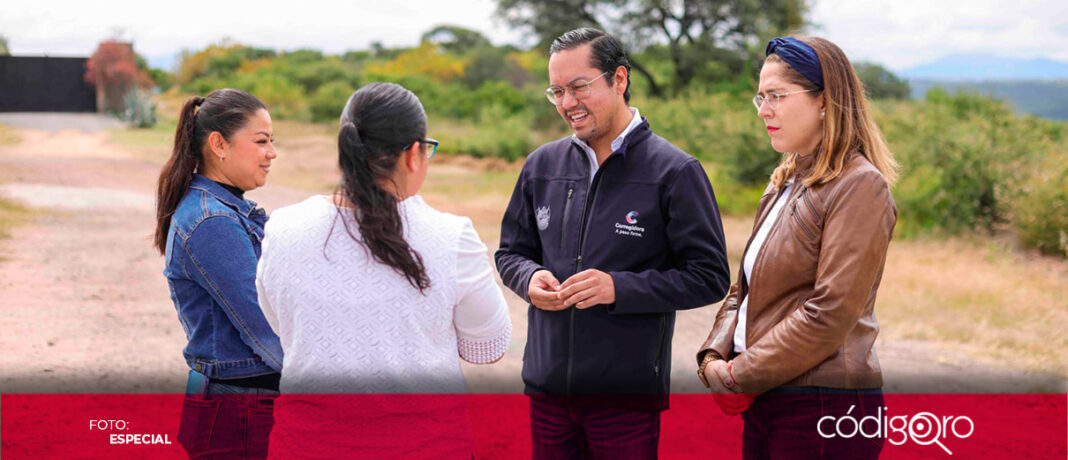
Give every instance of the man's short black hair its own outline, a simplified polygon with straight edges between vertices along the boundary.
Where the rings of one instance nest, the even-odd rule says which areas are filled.
[[[558,52],[573,49],[588,43],[591,45],[591,65],[603,72],[614,72],[619,66],[623,66],[627,71],[627,86],[624,93],[624,101],[629,104],[630,94],[629,90],[630,82],[630,72],[631,68],[627,54],[621,42],[613,36],[595,28],[579,28],[567,32],[555,39],[550,47],[550,56]],[[609,75],[605,75],[609,86],[614,85],[614,79]]]

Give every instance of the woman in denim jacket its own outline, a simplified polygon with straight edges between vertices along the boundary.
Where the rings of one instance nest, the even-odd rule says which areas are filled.
[[[272,422],[273,401],[277,394],[282,358],[281,346],[258,306],[255,284],[255,275],[267,214],[253,202],[243,198],[243,193],[263,185],[274,157],[272,121],[263,103],[251,95],[235,89],[220,89],[203,98],[194,96],[184,103],[176,132],[172,155],[162,171],[158,182],[155,245],[165,256],[165,271],[172,299],[189,342],[183,353],[190,370],[178,439],[191,458],[220,455],[230,458],[265,458]]]

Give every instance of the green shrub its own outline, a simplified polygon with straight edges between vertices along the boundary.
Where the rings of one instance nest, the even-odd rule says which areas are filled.
[[[267,107],[273,118],[305,121],[310,120],[311,115],[303,88],[279,75],[267,72],[259,71],[239,76],[234,83],[234,87],[246,91],[260,99]]]
[[[1043,253],[1068,257],[1068,155],[1061,144],[1059,151],[1051,153],[1029,179],[1023,185],[1021,192],[1013,203],[1013,224],[1021,240],[1025,245],[1036,248]]]
[[[436,82],[427,75],[393,75],[371,72],[363,76],[363,84],[374,82],[389,82],[398,84],[412,91],[420,100],[426,111],[433,114],[448,114],[450,98],[454,97],[445,85]]]
[[[154,81],[160,92],[165,92],[173,86],[174,82],[174,76],[168,71],[156,68],[152,68],[148,70],[150,78]]]
[[[966,230],[983,230],[992,232],[1009,218],[1010,204],[1016,195],[1032,160],[1040,149],[1041,136],[1032,122],[1017,117],[1006,104],[968,93],[951,95],[934,89],[923,102],[882,105],[877,117],[895,155],[902,166],[902,179],[895,189],[895,197],[899,206],[899,233],[905,236],[937,230],[954,233]]]
[[[455,138],[457,152],[470,154],[477,157],[497,157],[506,159],[510,161],[522,158],[528,154],[537,146],[531,128],[531,116],[525,112],[510,114],[507,108],[499,105],[492,105],[481,109],[476,130],[469,135]]]
[[[510,116],[530,109],[530,99],[524,94],[506,82],[499,80],[492,80],[482,83],[477,89],[471,90],[459,85],[451,85],[449,93],[452,99],[446,114],[457,118],[474,119],[478,118],[483,108],[491,106],[498,106],[502,111],[501,115]]]
[[[740,183],[730,177],[730,175],[714,164],[704,163],[705,170],[713,187],[715,195],[721,214],[733,216],[751,216],[755,213],[761,196],[766,187],[766,183],[758,185]]]
[[[344,62],[334,56],[322,61],[311,63],[295,65],[290,79],[303,87],[306,93],[314,94],[317,89],[323,85],[333,82],[345,83],[354,90],[360,86],[359,66]]]
[[[235,86],[232,82],[216,77],[204,77],[193,80],[182,86],[183,91],[200,96],[206,96],[212,91],[222,88]]]
[[[335,81],[320,86],[309,99],[309,104],[312,121],[319,122],[337,122],[344,107],[348,99],[357,88],[353,87],[348,83],[344,82]]]

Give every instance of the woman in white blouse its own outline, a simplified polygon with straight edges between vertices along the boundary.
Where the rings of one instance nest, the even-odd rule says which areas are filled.
[[[491,268],[486,250],[469,219],[431,209],[418,194],[438,142],[426,137],[427,123],[423,106],[412,92],[396,84],[370,83],[351,95],[341,116],[338,146],[342,179],[334,196],[314,196],[300,203],[275,211],[267,224],[257,278],[260,306],[281,340],[284,357],[276,419],[271,456],[350,456],[356,449],[376,457],[432,454],[436,457],[471,457],[463,397],[453,396],[467,391],[458,358],[477,364],[493,363],[502,357],[510,341],[511,325],[506,305]]]

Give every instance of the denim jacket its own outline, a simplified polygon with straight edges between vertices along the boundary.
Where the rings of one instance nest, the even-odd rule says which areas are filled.
[[[266,213],[253,202],[241,199],[206,177],[195,173],[188,191],[179,204],[172,218],[166,245],[164,273],[168,280],[171,297],[188,340],[183,353],[190,368],[211,378],[228,379],[250,377],[281,371],[282,351],[279,339],[267,322],[258,304],[255,286],[255,272],[261,249]]]

